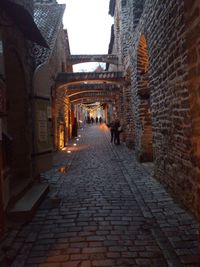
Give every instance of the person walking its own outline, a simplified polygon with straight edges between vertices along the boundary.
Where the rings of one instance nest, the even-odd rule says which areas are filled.
[[[90,124],[91,120],[90,121],[90,116],[87,116],[87,123]]]
[[[114,136],[115,130],[115,121],[111,121],[110,126],[109,124],[111,136],[111,143],[115,142],[114,141],[114,138],[115,134]]]
[[[121,127],[119,119],[116,119],[115,123],[114,126],[115,124],[114,129],[114,144],[119,145],[120,145],[120,134],[122,131],[122,127]]]
[[[102,122],[102,117],[100,117],[99,119],[100,125]]]
[[[96,124],[98,124],[98,117],[96,117]]]

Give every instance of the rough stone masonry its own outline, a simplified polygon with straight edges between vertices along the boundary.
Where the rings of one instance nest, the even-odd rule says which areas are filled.
[[[128,137],[134,145],[137,157],[141,161],[153,161],[155,168],[155,176],[186,206],[199,217],[200,213],[199,205],[200,163],[199,157],[200,153],[200,138],[199,85],[200,71],[199,48],[200,30],[199,25],[200,19],[199,12],[200,4],[198,0],[159,1],[153,0],[140,1],[132,0],[115,1],[111,0],[109,12],[114,18],[114,26],[112,42],[109,49],[110,53],[117,54],[122,64],[122,68],[125,73],[129,72],[130,84],[129,89],[124,89],[122,100],[124,115],[128,111],[133,122],[133,126],[129,132]],[[122,114],[122,120],[127,126],[127,121]],[[128,104],[126,100],[127,94],[131,96]]]

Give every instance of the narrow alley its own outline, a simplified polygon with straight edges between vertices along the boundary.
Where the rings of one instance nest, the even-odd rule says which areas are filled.
[[[98,267],[108,266],[112,267],[119,266],[150,266],[154,267],[175,266],[199,266],[199,256],[197,238],[197,222],[175,202],[158,182],[150,175],[148,167],[137,162],[134,157],[134,153],[122,144],[118,146],[110,143],[110,132],[105,124],[88,126],[79,131],[79,138],[73,140],[67,148],[57,154],[57,158],[52,169],[42,174],[42,180],[50,183],[50,192],[38,210],[31,222],[26,225],[18,232],[10,247],[11,251],[18,248],[17,256],[11,266],[16,267]]]
[[[128,266],[155,267],[200,267],[200,33],[200,0],[159,1],[150,0],[0,0],[0,267],[124,267]]]

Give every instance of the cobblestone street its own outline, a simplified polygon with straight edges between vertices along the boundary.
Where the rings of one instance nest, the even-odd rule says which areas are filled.
[[[18,248],[18,254],[11,266],[16,267],[99,267],[108,266],[112,267],[139,266],[161,267],[168,266],[200,266],[200,259],[197,244],[197,223],[193,217],[187,213],[178,205],[174,201],[159,183],[151,176],[146,167],[135,160],[133,151],[127,149],[124,145],[116,146],[110,143],[109,131],[105,125],[88,126],[79,132],[80,136],[76,146],[72,144],[64,151],[57,155],[54,168],[42,175],[42,179],[50,184],[50,192],[38,210],[31,222],[23,227],[17,234],[12,246],[14,250]],[[67,150],[72,150],[70,154]]]

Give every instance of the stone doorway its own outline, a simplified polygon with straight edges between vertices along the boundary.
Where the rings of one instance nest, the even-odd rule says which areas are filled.
[[[28,181],[31,175],[31,152],[30,154],[32,140],[30,132],[31,134],[29,115],[29,108],[28,91],[26,87],[25,74],[23,67],[17,52],[13,49],[8,49],[5,54],[5,66],[7,85],[7,100],[8,98],[7,107],[7,132],[10,137],[12,141],[11,150],[11,169],[10,188],[11,194],[14,190],[15,193],[20,192],[22,188]]]

